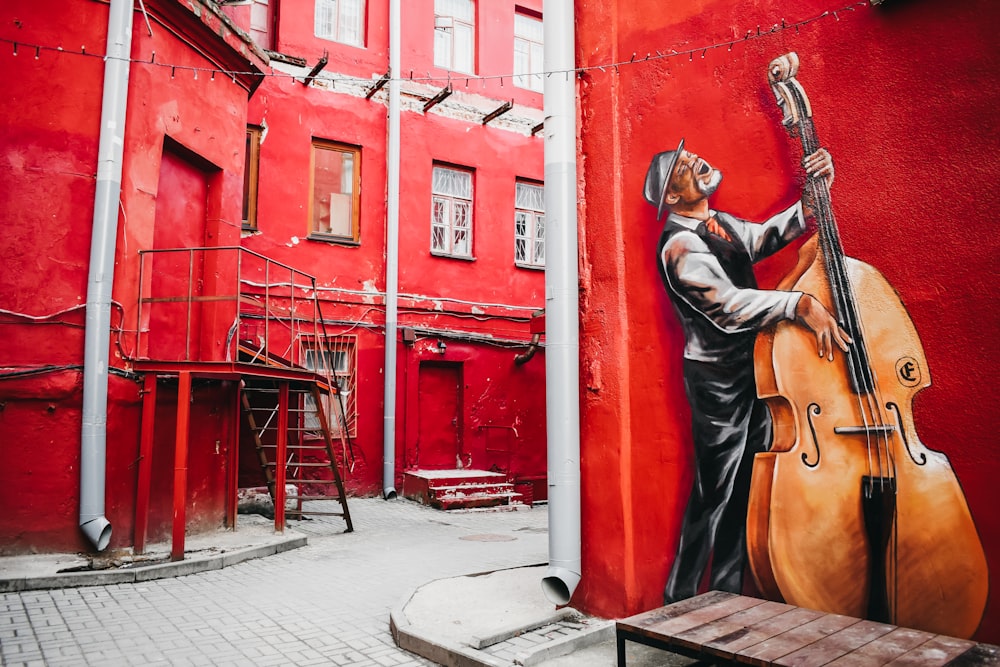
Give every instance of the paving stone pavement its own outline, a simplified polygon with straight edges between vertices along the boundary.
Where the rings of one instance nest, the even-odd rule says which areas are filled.
[[[445,513],[405,500],[384,501],[377,498],[351,498],[349,504],[356,532],[343,534],[344,522],[338,517],[316,517],[308,521],[290,521],[291,528],[308,536],[308,546],[208,572],[146,582],[0,594],[0,665],[98,666],[115,665],[356,665],[360,667],[405,667],[435,664],[396,647],[389,632],[389,610],[417,587],[436,579],[544,563],[547,559],[547,508],[543,506],[500,512]]]

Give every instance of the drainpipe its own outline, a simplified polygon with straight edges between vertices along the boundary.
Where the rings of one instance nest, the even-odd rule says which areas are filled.
[[[383,468],[383,495],[386,500],[395,499],[395,445],[396,433],[395,424],[397,376],[396,350],[398,293],[398,256],[400,151],[400,47],[401,21],[400,0],[390,0],[390,13],[389,22],[390,40],[389,49],[390,67],[387,154],[386,310],[385,341]]]
[[[548,504],[549,520],[549,566],[541,586],[549,600],[558,605],[567,605],[581,578],[579,365],[579,338],[578,255],[576,193],[576,142],[574,32],[574,0],[543,0],[544,71],[554,73],[544,78],[544,158],[546,229],[546,400]]]
[[[104,550],[110,542],[112,528],[105,514],[105,489],[110,316],[121,180],[133,13],[132,0],[111,0],[109,12],[95,198],[86,308],[80,474],[80,528],[98,551]]]

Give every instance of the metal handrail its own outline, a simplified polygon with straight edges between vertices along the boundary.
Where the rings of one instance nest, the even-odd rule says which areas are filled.
[[[256,353],[251,363],[267,365],[285,365],[304,368],[304,362],[296,352],[297,340],[304,331],[319,332],[319,310],[315,277],[264,255],[238,246],[205,247],[140,250],[139,291],[136,333],[136,355],[139,360],[201,362],[231,361],[239,358],[240,344],[256,333]],[[185,253],[186,266],[172,266],[166,271],[156,271],[156,259],[164,255]],[[233,319],[228,331],[210,331],[209,327],[221,328],[220,313],[216,309],[229,302],[235,303],[235,312],[229,310],[222,314]],[[211,253],[234,255],[228,270],[224,259],[218,260],[214,270],[206,269],[207,259]],[[182,313],[184,319],[183,328],[170,319],[171,315]],[[254,281],[251,269],[263,273],[263,281]],[[303,303],[311,305],[311,312],[301,313]],[[211,342],[222,338],[226,339],[223,348]],[[286,350],[288,358],[283,358],[278,350]],[[183,274],[184,285],[176,284]],[[208,342],[208,349],[203,349],[203,342]],[[300,290],[308,295],[295,294]]]

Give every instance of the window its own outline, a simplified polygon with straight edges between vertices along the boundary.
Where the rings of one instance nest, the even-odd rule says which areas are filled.
[[[363,39],[363,20],[364,0],[316,0],[315,7],[315,33],[318,37],[356,46],[364,46]]]
[[[273,12],[268,0],[250,0],[250,35],[255,44],[263,49],[272,50],[274,45],[271,36],[271,27],[273,23]]]
[[[310,237],[352,242],[359,242],[360,148],[314,139],[312,150],[312,194],[310,216]]]
[[[475,25],[475,6],[473,0],[435,0],[434,63],[439,67],[466,73],[474,73]]]
[[[542,186],[518,181],[516,185],[515,208],[515,264],[519,266],[541,268],[545,267],[545,235],[544,190]]]
[[[259,156],[262,132],[262,128],[248,125],[246,133],[246,147],[244,167],[243,201],[242,214],[242,228],[252,230],[257,229],[257,203],[259,164]]]
[[[431,252],[460,257],[471,257],[473,197],[471,171],[435,166],[433,170],[432,203]]]
[[[518,11],[515,15],[514,36],[514,82],[516,86],[536,91],[543,92],[544,83],[542,75],[543,69],[543,24],[541,19]]]
[[[356,338],[352,336],[335,336],[324,339],[318,347],[314,341],[306,343],[307,347],[304,351],[304,366],[331,380],[335,379],[340,391],[339,396],[321,395],[322,404],[331,433],[334,437],[339,437],[345,424],[347,428],[346,434],[356,438],[357,400],[355,391],[357,375],[356,370]],[[304,400],[304,429],[318,433],[321,429],[315,402],[312,396],[306,396]]]

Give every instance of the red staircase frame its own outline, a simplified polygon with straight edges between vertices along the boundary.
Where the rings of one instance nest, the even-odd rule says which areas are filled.
[[[325,373],[304,368],[301,339],[325,340],[326,334],[313,276],[244,248],[228,246],[141,250],[136,334],[132,369],[145,374],[137,488],[134,551],[141,554],[146,547],[157,380],[161,377],[177,378],[178,388],[171,559],[183,560],[184,544],[190,385],[193,378],[239,381],[250,376],[279,380],[284,400],[278,418],[287,422],[289,384],[311,385],[331,394],[339,393],[331,368]],[[226,505],[227,525],[236,527],[240,395],[237,391],[234,438],[237,445],[231,448]],[[284,531],[284,466],[278,466],[279,483],[275,487],[275,531]],[[177,323],[175,314],[183,313],[183,327]],[[213,343],[225,339],[223,346]]]

